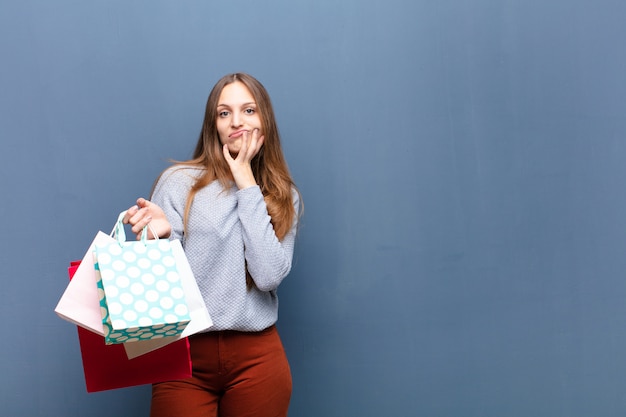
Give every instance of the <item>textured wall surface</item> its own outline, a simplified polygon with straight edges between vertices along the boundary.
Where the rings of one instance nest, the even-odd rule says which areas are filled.
[[[434,0],[300,0],[238,1],[0,0],[0,278],[0,331],[0,414],[8,416],[148,416],[149,386],[86,394],[75,328],[52,313],[67,283],[67,263],[82,257],[97,230],[110,231],[118,213],[149,192],[156,175],[173,159],[189,158],[199,132],[209,88],[225,73],[244,70],[260,78],[272,95],[290,168],[304,196],[305,210],[293,271],[279,291],[281,306],[279,326],[292,365],[294,391],[290,415],[297,417],[393,416],[458,417],[622,417],[626,411],[626,243],[626,163],[626,47],[626,3],[613,0]]]

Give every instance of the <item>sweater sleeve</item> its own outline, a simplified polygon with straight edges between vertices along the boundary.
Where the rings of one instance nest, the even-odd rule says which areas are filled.
[[[193,176],[189,175],[190,170],[177,167],[169,167],[161,176],[158,180],[151,197],[152,201],[161,207],[170,223],[172,230],[169,239],[171,240],[176,239],[183,240],[183,217],[185,204],[189,190],[194,180]]]
[[[264,198],[258,186],[254,186],[237,191],[239,217],[242,225],[243,238],[248,269],[258,289],[262,291],[274,291],[291,270],[297,226],[300,201],[298,193],[294,190],[292,191],[295,214],[291,228],[282,240],[278,239],[271,223]]]

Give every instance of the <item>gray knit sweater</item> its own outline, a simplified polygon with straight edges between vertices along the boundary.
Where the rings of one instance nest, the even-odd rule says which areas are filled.
[[[202,171],[198,168],[183,166],[173,166],[166,170],[157,182],[151,200],[163,209],[172,227],[171,239],[180,239],[214,325],[210,330],[260,331],[274,324],[278,317],[278,301],[276,290],[291,268],[297,225],[297,215],[291,229],[282,241],[278,240],[271,224],[263,196],[258,186],[238,190],[234,183],[231,189],[224,189],[217,180],[197,192],[190,210],[187,234],[183,237],[183,213],[190,187]],[[248,269],[256,285],[249,290],[246,285],[246,261]],[[297,214],[299,209],[298,192],[293,191],[294,206]]]

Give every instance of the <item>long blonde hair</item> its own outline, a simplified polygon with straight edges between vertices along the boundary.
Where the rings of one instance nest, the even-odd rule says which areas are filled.
[[[289,231],[296,215],[293,203],[292,190],[297,190],[291,176],[282,150],[278,128],[269,94],[261,83],[253,77],[244,73],[233,73],[223,77],[217,82],[208,96],[202,128],[192,159],[177,164],[201,167],[205,171],[193,184],[187,197],[183,219],[184,231],[186,235],[190,209],[197,192],[217,179],[226,190],[232,182],[232,174],[224,156],[217,129],[218,101],[224,87],[235,82],[240,82],[246,86],[256,102],[261,122],[264,144],[256,156],[252,159],[251,164],[254,176],[263,194],[276,236],[281,240]],[[251,278],[248,273],[248,286],[252,285]]]

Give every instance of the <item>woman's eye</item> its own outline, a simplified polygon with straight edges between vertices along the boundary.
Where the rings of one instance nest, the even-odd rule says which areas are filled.
[[[251,108],[249,108],[244,110],[244,113],[248,115],[254,114],[255,110]]]
[[[229,113],[228,111],[222,111],[217,114],[221,117],[226,117],[230,114]]]

